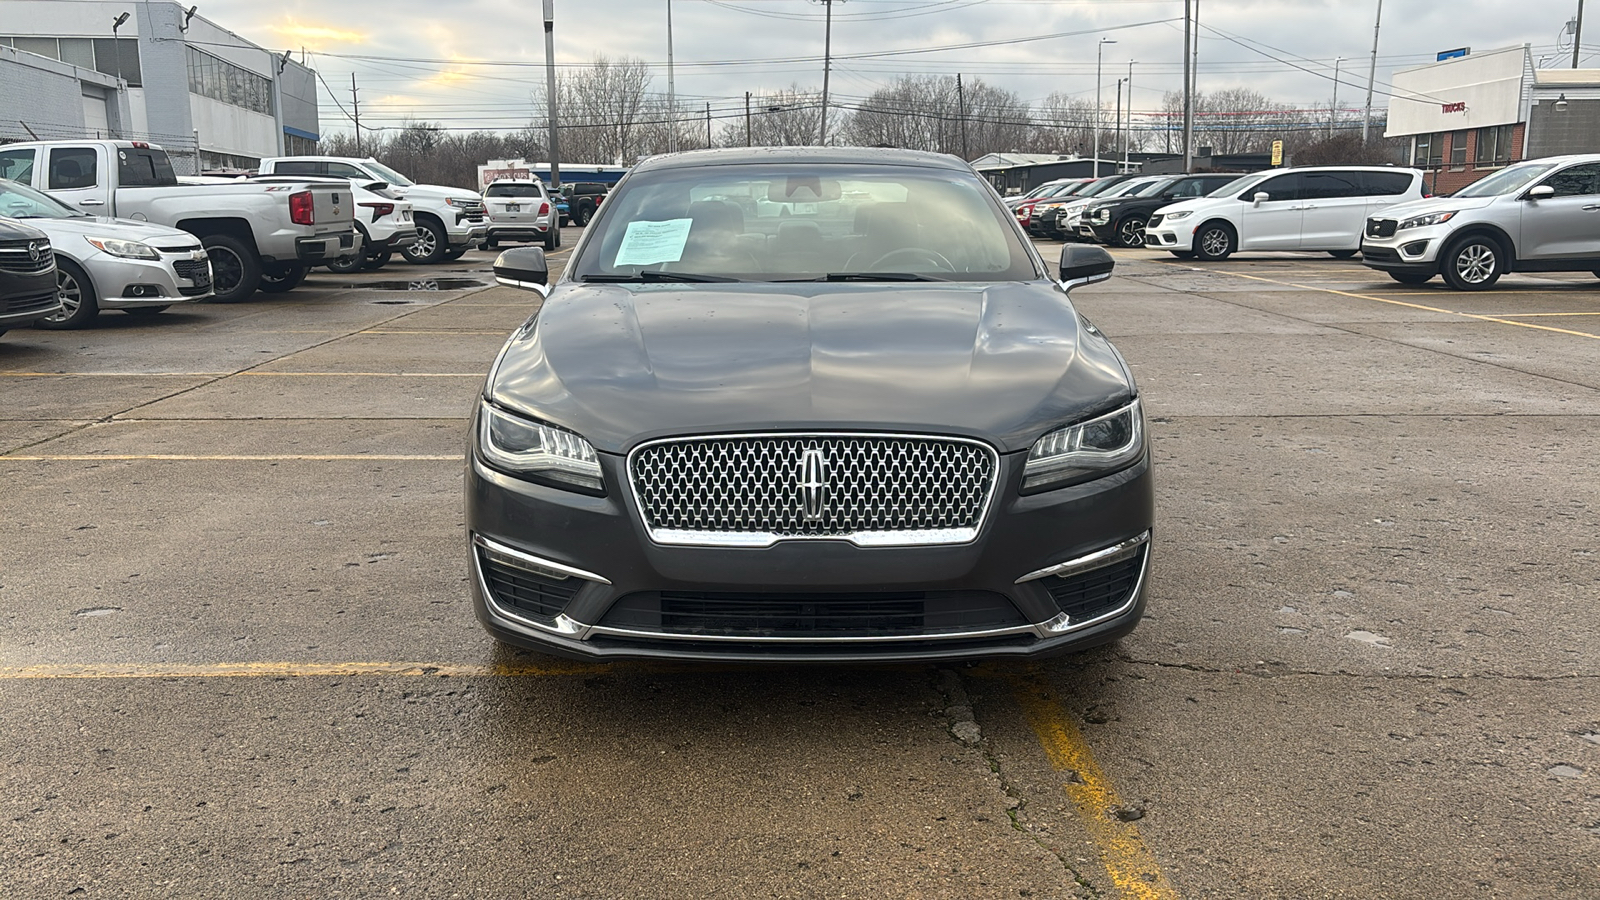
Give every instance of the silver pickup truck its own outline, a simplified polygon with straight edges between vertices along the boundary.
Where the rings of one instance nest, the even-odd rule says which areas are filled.
[[[349,186],[325,181],[180,185],[165,151],[158,145],[131,141],[89,140],[8,144],[0,148],[0,175],[49,193],[66,204],[90,214],[139,220],[178,228],[199,237],[211,258],[216,301],[245,299],[258,290],[285,291],[299,284],[310,267],[360,253],[360,237],[353,224],[354,205]]]

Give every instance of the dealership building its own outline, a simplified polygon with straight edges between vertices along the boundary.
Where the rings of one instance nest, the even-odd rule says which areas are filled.
[[[1555,155],[1600,152],[1600,69],[1537,68],[1527,45],[1458,56],[1393,74],[1386,137],[1410,138],[1413,165],[1428,172],[1427,185],[1430,193],[1449,194],[1514,161]]]
[[[159,143],[169,151],[179,172],[193,174],[205,169],[253,167],[264,157],[314,152],[319,136],[316,73],[301,63],[253,43],[193,13],[194,8],[174,2],[107,2],[102,0],[5,0],[0,25],[0,141],[110,137]]]

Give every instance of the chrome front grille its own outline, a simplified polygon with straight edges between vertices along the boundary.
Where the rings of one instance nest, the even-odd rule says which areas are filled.
[[[38,274],[51,270],[54,264],[52,249],[48,240],[39,239],[35,240],[0,242],[0,270],[16,274]]]
[[[964,543],[976,538],[996,482],[998,456],[988,444],[943,436],[847,434],[775,434],[673,439],[642,445],[629,456],[629,481],[651,539],[661,544],[764,547],[786,539],[845,539],[862,546]]]

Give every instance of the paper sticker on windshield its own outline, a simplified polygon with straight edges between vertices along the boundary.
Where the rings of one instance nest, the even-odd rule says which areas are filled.
[[[680,261],[686,243],[692,221],[689,217],[660,221],[634,221],[629,223],[614,262],[615,266],[639,266]]]

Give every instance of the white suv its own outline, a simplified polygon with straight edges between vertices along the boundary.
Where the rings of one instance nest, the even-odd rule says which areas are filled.
[[[1272,170],[1244,176],[1205,197],[1174,203],[1153,214],[1146,226],[1145,247],[1168,250],[1178,257],[1217,261],[1241,250],[1326,251],[1339,258],[1353,257],[1359,250],[1367,217],[1397,203],[1423,198],[1421,170],[1388,167],[1308,167]]]
[[[417,240],[401,250],[405,258],[412,263],[433,263],[457,258],[482,243],[486,235],[485,209],[481,196],[474,191],[439,185],[419,185],[373,159],[312,156],[262,159],[260,174],[337,177],[387,183],[389,193],[412,204]]]
[[[1448,197],[1396,206],[1368,219],[1362,248],[1364,265],[1384,271],[1401,284],[1422,284],[1438,273],[1457,290],[1486,290],[1508,271],[1591,271],[1600,277],[1600,153],[1538,159],[1507,167]]]
[[[547,252],[560,246],[560,227],[556,224],[557,212],[543,182],[537,179],[527,180],[501,179],[488,184],[483,193],[489,226],[484,247],[493,250],[502,242],[530,241],[542,243]]]

